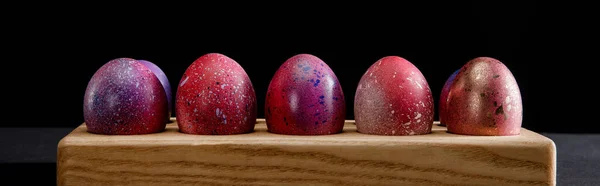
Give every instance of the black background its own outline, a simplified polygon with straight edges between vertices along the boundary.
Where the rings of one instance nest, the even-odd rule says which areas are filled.
[[[569,84],[582,81],[575,79],[571,81],[573,65],[585,68],[583,61],[565,60],[565,51],[574,46],[567,43],[578,39],[579,32],[566,32],[580,25],[562,17],[561,11],[547,11],[537,2],[502,2],[429,3],[373,7],[357,4],[328,7],[314,5],[298,8],[299,4],[291,4],[276,8],[262,7],[240,10],[221,5],[199,5],[187,11],[130,9],[73,9],[42,14],[20,20],[8,20],[6,40],[9,47],[5,64],[14,65],[3,68],[7,87],[4,92],[14,96],[7,98],[11,122],[2,122],[2,127],[76,127],[83,122],[83,96],[88,82],[98,68],[112,59],[126,57],[148,60],[158,65],[167,74],[175,94],[177,85],[186,68],[197,58],[207,53],[215,52],[224,54],[236,60],[248,72],[257,94],[259,117],[264,117],[264,100],[269,82],[277,69],[287,58],[300,53],[313,54],[325,61],[337,75],[345,94],[348,112],[347,119],[353,119],[353,100],[358,81],[370,65],[384,56],[395,55],[406,58],[419,68],[426,78],[434,95],[436,107],[441,89],[448,76],[473,57],[486,56],[501,60],[513,73],[521,89],[524,110],[523,127],[542,132],[600,132],[586,119],[581,107],[564,107],[574,95],[577,102],[587,102],[585,95],[565,94],[574,88],[582,89],[579,85],[568,86],[556,82],[565,81]]]

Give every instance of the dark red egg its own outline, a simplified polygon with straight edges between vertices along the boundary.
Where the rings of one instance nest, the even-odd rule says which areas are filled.
[[[449,90],[446,106],[447,114],[444,118],[449,132],[457,134],[489,136],[498,136],[519,135],[522,122],[522,103],[520,91],[515,78],[509,69],[500,61],[496,59],[488,57],[478,57],[467,62],[456,76]]]
[[[389,56],[381,59],[372,65],[370,67],[362,77],[358,85],[355,96],[354,109],[354,113],[358,132],[362,133],[380,135],[417,135],[430,133],[433,124],[434,110],[433,99],[429,85],[425,78],[418,68],[405,59],[397,56]]]
[[[234,60],[222,54],[216,53],[209,53],[200,57],[189,66],[180,80],[176,94],[176,119],[181,132],[190,134],[219,135],[239,134],[252,132],[256,123],[257,107],[256,95],[251,81],[243,68]]]
[[[110,61],[97,70],[89,82],[84,95],[84,118],[88,131],[92,133],[117,135],[126,134],[142,134],[155,133],[164,130],[166,123],[164,119],[167,115],[168,103],[163,87],[158,79],[151,70],[141,63],[133,59],[127,58],[119,58]]]
[[[450,76],[446,81],[443,86],[440,96],[438,106],[439,112],[438,112],[440,124],[441,126],[445,126],[445,118],[444,118],[447,112],[446,111],[446,105],[449,89],[450,91],[450,87],[454,80],[454,79],[460,70],[461,69],[457,70],[453,73]]]
[[[344,124],[346,111],[345,104],[345,100],[342,88],[336,76],[327,64],[317,57],[309,54],[299,54],[290,58],[284,63],[280,67],[276,72],[269,85],[267,93],[265,108],[267,126],[269,131],[273,133],[295,135],[320,135],[340,133]]]

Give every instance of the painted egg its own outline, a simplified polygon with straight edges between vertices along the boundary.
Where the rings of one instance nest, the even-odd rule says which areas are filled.
[[[355,100],[354,113],[358,132],[362,133],[380,135],[417,135],[430,133],[433,124],[434,110],[433,99],[429,85],[425,78],[417,67],[405,59],[397,56],[387,56],[372,64],[360,80],[355,96]]]
[[[176,119],[181,132],[191,134],[214,135],[223,135],[247,133],[252,132],[256,123],[257,107],[257,102],[255,92],[250,79],[243,68],[234,60],[222,54],[216,53],[209,53],[200,57],[191,64],[185,72],[179,83],[176,95]]]
[[[167,114],[167,107],[168,102],[166,98],[164,89],[159,80],[151,70],[141,63],[133,59],[125,58],[119,58],[110,61],[97,70],[89,82],[84,95],[84,118],[88,131],[92,133],[105,134],[142,134],[155,133],[164,130],[166,123],[164,119]]]
[[[451,85],[460,69],[458,70],[457,70],[453,73],[450,76],[446,81],[443,86],[440,96],[438,105],[439,113],[438,111],[440,124],[442,126],[445,126],[445,118],[444,118],[447,112],[446,112],[445,108],[447,100],[449,90]]]
[[[140,62],[150,69],[157,77],[162,85],[166,93],[168,104],[168,113],[166,119],[167,122],[171,121],[170,120],[171,115],[172,111],[172,96],[171,87],[168,79],[165,73],[155,64],[146,60],[137,60]]]
[[[503,63],[496,59],[488,57],[478,57],[467,62],[456,76],[449,90],[446,106],[447,113],[445,117],[446,124],[449,132],[457,134],[489,136],[498,136],[519,135],[522,122],[522,103],[520,91],[516,80],[511,72]]]
[[[346,112],[344,95],[340,84],[336,76],[327,64],[317,57],[309,54],[299,54],[290,58],[281,65],[270,82],[267,93],[265,108],[266,119],[268,130],[273,133],[295,135],[320,135],[340,133],[344,124]]]

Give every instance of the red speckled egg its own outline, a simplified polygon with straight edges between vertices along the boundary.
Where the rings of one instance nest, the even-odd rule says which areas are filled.
[[[244,69],[234,60],[224,55],[217,53],[210,53],[200,57],[196,60],[188,67],[179,83],[176,95],[176,119],[181,132],[191,134],[216,135],[222,135],[248,133],[253,131],[256,122],[257,108],[255,91],[251,82]]]
[[[267,93],[265,109],[267,126],[269,131],[273,133],[295,135],[318,135],[333,134],[341,132],[343,127],[346,113],[345,100],[341,86],[336,76],[327,64],[317,57],[309,54],[299,54],[290,58],[284,63],[280,67],[276,72],[269,85]]]
[[[514,77],[508,68],[501,62],[495,59],[487,57],[478,57],[467,62],[456,76],[449,90],[446,106],[447,114],[445,118],[447,127],[449,132],[458,134],[475,135],[498,136],[516,135],[520,134],[522,118],[522,102],[519,87]]]
[[[356,90],[354,111],[357,129],[361,133],[380,135],[417,135],[430,133],[433,124],[434,110],[433,100],[430,88],[425,78],[417,67],[405,59],[397,56],[389,56],[381,59],[372,65],[362,77]]]
[[[440,96],[438,107],[439,111],[439,118],[440,124],[441,126],[445,126],[446,105],[449,89],[450,91],[450,87],[453,82],[455,77],[460,70],[461,69],[457,70],[452,74],[450,76],[446,81],[443,86]]]
[[[141,63],[133,59],[125,58],[119,58],[110,61],[97,70],[89,82],[84,97],[84,118],[88,131],[92,133],[120,135],[121,134],[142,134],[155,133],[164,130],[166,123],[164,119],[168,112],[166,94],[161,83],[151,70]]]

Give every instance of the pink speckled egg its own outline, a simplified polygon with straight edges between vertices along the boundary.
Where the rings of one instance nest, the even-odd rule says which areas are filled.
[[[295,135],[319,135],[340,133],[343,127],[346,112],[344,95],[340,84],[336,76],[327,64],[317,57],[309,54],[300,54],[292,57],[282,64],[276,72],[269,85],[267,93],[265,108],[267,126],[269,131],[273,133]]]
[[[200,57],[189,66],[180,80],[176,94],[176,118],[180,132],[191,134],[216,135],[222,135],[248,133],[253,131],[256,122],[257,108],[255,91],[251,82],[248,76],[242,67],[234,60],[222,54],[216,53],[209,53]]]
[[[430,133],[433,124],[434,110],[433,100],[430,88],[427,81],[418,68],[410,62],[403,58],[395,56],[389,56],[381,59],[372,65],[362,77],[356,90],[354,111],[357,129],[361,133],[380,135],[417,135]]]
[[[446,105],[447,99],[451,84],[452,84],[456,76],[460,70],[461,69],[457,70],[453,73],[450,76],[446,81],[443,86],[440,96],[439,103],[438,102],[439,108],[438,106],[439,111],[438,113],[439,115],[440,126],[445,126],[445,119],[447,111],[446,110]]]
[[[119,58],[110,61],[97,70],[89,82],[84,95],[84,118],[88,132],[102,134],[120,135],[121,134],[142,134],[155,133],[164,130],[166,123],[164,119],[167,115],[168,103],[163,87],[158,79],[151,70],[141,63],[133,59],[127,58]]]
[[[520,91],[515,78],[511,72],[503,63],[496,59],[488,57],[479,57],[469,61],[461,68],[449,90],[446,106],[445,122],[449,132],[459,134],[485,136],[507,136],[520,134],[520,130],[522,122],[522,103]]]

